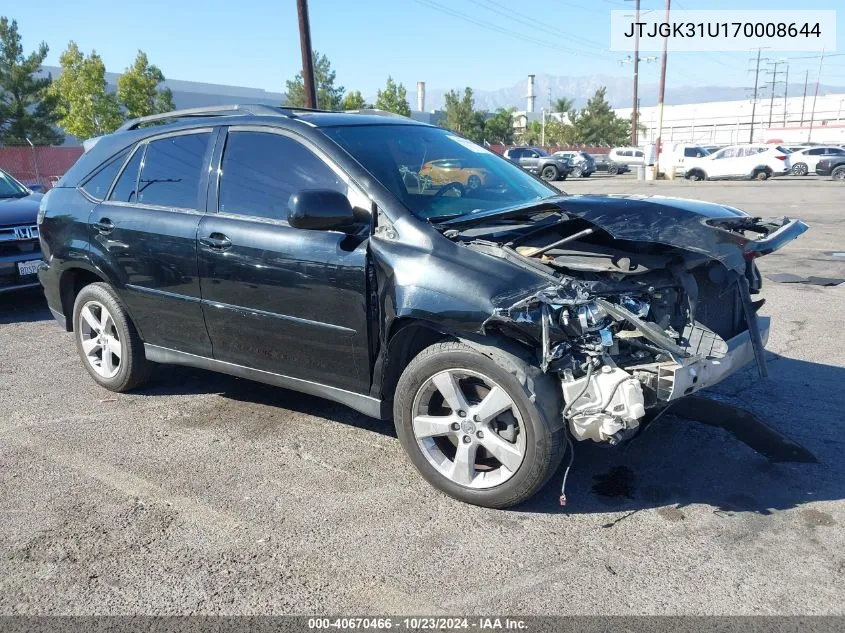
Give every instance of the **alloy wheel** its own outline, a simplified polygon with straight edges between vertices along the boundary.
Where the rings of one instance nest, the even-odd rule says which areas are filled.
[[[119,372],[123,353],[123,345],[113,317],[105,306],[96,300],[85,303],[80,312],[80,322],[79,333],[82,349],[86,360],[96,373],[105,378],[112,378]]]
[[[466,369],[449,369],[433,375],[421,385],[414,399],[412,427],[414,436],[424,457],[440,474],[459,485],[476,489],[486,489],[502,484],[513,476],[519,469],[525,456],[526,442],[522,418],[514,401],[504,388],[486,375]]]

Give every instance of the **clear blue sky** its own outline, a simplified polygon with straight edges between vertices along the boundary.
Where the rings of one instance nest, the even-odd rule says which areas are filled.
[[[480,90],[506,87],[524,79],[528,73],[578,76],[596,74],[630,76],[632,67],[618,65],[624,54],[608,52],[610,10],[632,8],[633,1],[619,0],[310,0],[313,47],[329,56],[341,85],[372,95],[389,74],[412,89],[417,80],[425,80],[430,88],[473,87]],[[295,0],[145,0],[139,3],[88,0],[7,3],[1,11],[18,20],[26,51],[44,39],[50,46],[49,65],[58,65],[59,54],[73,38],[86,53],[95,48],[111,72],[122,72],[141,48],[168,78],[256,87],[282,92],[285,80],[298,72],[300,61]],[[667,85],[749,85],[747,53],[678,53],[670,56]],[[845,43],[845,0],[683,0],[674,0],[672,5],[684,9],[797,9],[837,9],[838,40]],[[845,56],[828,59],[821,81],[845,86]],[[817,60],[795,60],[790,67],[790,81],[800,82],[807,67],[814,78]],[[659,63],[641,65],[641,81],[657,80]],[[662,10],[664,0],[642,0],[643,10]],[[770,56],[793,58],[816,54],[768,52]]]

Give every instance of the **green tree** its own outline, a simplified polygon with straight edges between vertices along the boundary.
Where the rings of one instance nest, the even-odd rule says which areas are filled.
[[[485,140],[491,143],[512,144],[514,139],[513,113],[514,109],[506,109],[500,108],[489,118],[484,122],[484,132]]]
[[[112,132],[121,124],[122,120],[116,96],[106,91],[105,67],[100,57],[93,51],[87,58],[72,40],[60,58],[61,74],[50,86],[49,93],[56,98],[60,126],[69,133],[83,139]]]
[[[462,98],[457,91],[451,90],[444,95],[445,111],[445,119],[441,121],[441,125],[475,141],[480,142],[483,137],[482,118],[480,122],[474,110],[474,102],[472,88],[466,87]]]
[[[64,137],[53,128],[57,119],[55,98],[47,94],[51,81],[50,77],[37,78],[35,74],[39,72],[48,52],[47,44],[42,42],[36,50],[28,55],[24,55],[16,21],[0,16],[0,143],[5,144],[27,143],[27,139],[35,145],[61,144]]]
[[[616,116],[606,98],[606,88],[602,87],[596,91],[595,95],[588,101],[585,107],[572,118],[574,135],[578,143],[586,145],[597,145],[604,144],[612,146],[625,144],[630,135],[630,121]]]
[[[574,100],[564,97],[555,100],[552,106],[552,112],[559,113],[570,113],[574,112]]]
[[[391,76],[388,76],[385,89],[377,91],[377,97],[375,107],[378,109],[402,115],[407,117],[410,116],[410,107],[407,98],[407,91],[403,84],[396,84],[393,80]]]
[[[539,120],[535,120],[527,123],[525,130],[520,135],[520,142],[527,145],[538,145],[542,142],[543,131],[542,122]]]
[[[313,51],[313,57],[315,88],[318,108],[329,110],[340,110],[345,90],[343,86],[335,86],[336,74],[326,56]],[[306,107],[306,100],[302,73],[301,71],[291,80],[286,80],[286,87],[287,99],[285,105],[292,107]]]
[[[562,122],[552,117],[546,117],[545,141],[547,145],[571,145],[576,143],[575,132],[573,126]]]
[[[341,103],[340,109],[345,111],[348,110],[358,110],[372,107],[366,103],[360,91],[353,91],[347,93]]]
[[[163,74],[158,67],[149,63],[147,56],[144,52],[139,50],[134,62],[117,80],[117,101],[125,110],[126,115],[130,118],[134,118],[171,111],[175,109],[171,90],[167,88],[159,89],[158,87],[165,79]]]

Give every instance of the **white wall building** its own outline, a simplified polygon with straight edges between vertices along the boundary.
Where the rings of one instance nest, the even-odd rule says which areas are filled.
[[[831,94],[817,97],[812,131],[809,130],[813,109],[813,95],[809,94],[805,100],[802,96],[774,99],[773,105],[768,98],[758,99],[754,115],[753,142],[776,141],[790,144],[817,143],[845,144],[845,94]],[[752,104],[750,100],[744,100],[664,106],[663,143],[729,144],[748,143],[751,139]],[[640,123],[648,129],[640,135],[640,145],[653,143],[656,137],[657,119],[657,106],[640,107]],[[615,109],[617,116],[630,118],[631,108]]]

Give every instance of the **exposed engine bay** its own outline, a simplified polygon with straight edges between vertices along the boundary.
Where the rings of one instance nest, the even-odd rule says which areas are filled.
[[[514,217],[460,230],[450,228],[445,234],[466,247],[507,259],[541,273],[548,284],[527,295],[524,290],[513,296],[496,297],[496,310],[485,323],[485,332],[499,332],[536,348],[541,369],[560,378],[565,405],[562,415],[574,439],[618,444],[634,436],[649,411],[656,411],[672,401],[712,385],[755,359],[761,375],[765,375],[763,349],[768,333],[768,319],[756,317],[763,300],[754,301],[751,296],[760,292],[761,278],[753,259],[782,245],[806,230],[806,226],[794,220],[765,221],[743,215],[707,220],[705,230],[721,248],[703,242],[698,250],[692,238],[673,226],[681,238],[670,235],[664,240],[619,239],[620,229],[573,214],[551,211],[532,217],[530,222]]]

